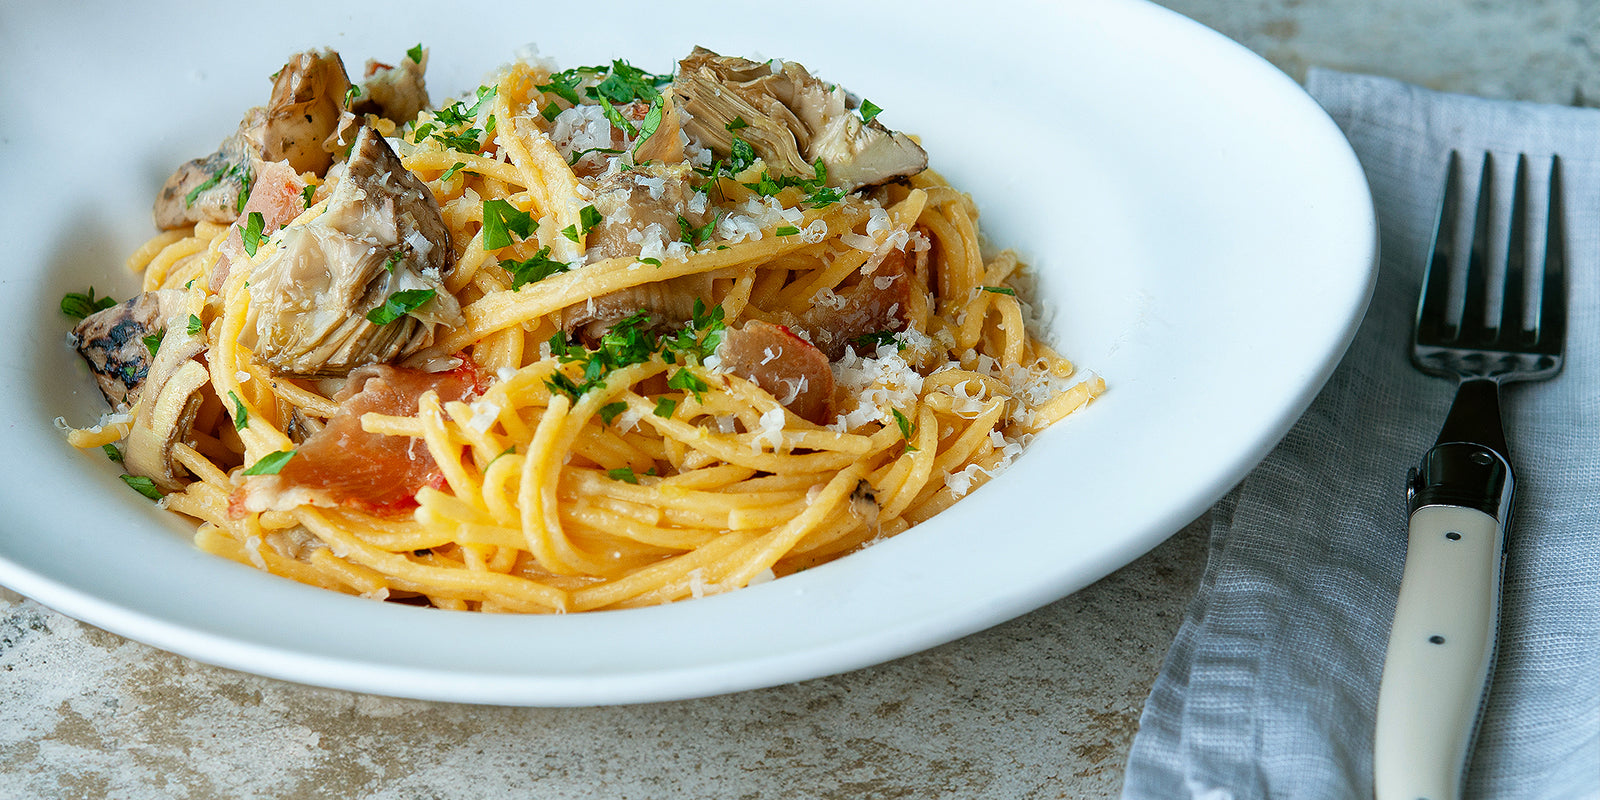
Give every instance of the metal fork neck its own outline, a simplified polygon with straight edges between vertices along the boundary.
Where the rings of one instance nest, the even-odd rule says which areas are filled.
[[[1464,380],[1460,383],[1449,413],[1436,442],[1437,445],[1460,442],[1480,444],[1494,450],[1503,460],[1509,461],[1509,453],[1501,421],[1498,382],[1492,379],[1482,378]]]
[[[1474,379],[1462,382],[1436,445],[1425,454],[1419,466],[1411,470],[1408,483],[1408,504],[1412,513],[1427,505],[1446,505],[1473,508],[1489,514],[1504,523],[1509,519],[1514,483],[1504,434],[1499,415],[1498,383],[1490,379]]]

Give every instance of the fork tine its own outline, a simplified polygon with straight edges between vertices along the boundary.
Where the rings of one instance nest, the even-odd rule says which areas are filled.
[[[1525,330],[1527,263],[1527,215],[1528,195],[1527,156],[1518,155],[1514,179],[1501,319],[1498,331],[1501,342],[1517,345],[1532,344],[1533,332]]]
[[[1538,319],[1538,349],[1547,354],[1560,355],[1564,346],[1566,322],[1566,264],[1565,207],[1562,190],[1561,161],[1559,157],[1554,157],[1551,164],[1546,252]]]
[[[1436,220],[1424,282],[1420,295],[1413,341],[1442,342],[1454,337],[1454,327],[1447,322],[1448,314],[1451,264],[1456,260],[1454,256],[1457,219],[1456,211],[1460,203],[1462,172],[1460,153],[1452,150],[1448,160],[1444,194]]]
[[[1473,234],[1468,261],[1463,307],[1456,338],[1462,343],[1474,345],[1485,343],[1493,338],[1493,333],[1487,329],[1486,318],[1488,287],[1488,267],[1491,231],[1490,220],[1494,192],[1493,155],[1484,153],[1474,219]]]

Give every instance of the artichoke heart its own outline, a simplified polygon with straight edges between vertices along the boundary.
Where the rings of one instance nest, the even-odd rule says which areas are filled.
[[[443,284],[456,263],[449,233],[432,192],[403,165],[382,137],[369,127],[359,131],[343,175],[324,212],[307,223],[285,228],[278,248],[253,266],[248,284],[252,302],[240,341],[278,375],[340,377],[361,365],[392,362],[430,346],[438,325],[458,326],[464,323],[459,304]],[[432,291],[426,302],[384,325],[367,318],[399,291],[414,295]]]
[[[820,161],[827,166],[827,184],[849,192],[917,174],[927,167],[927,153],[907,135],[888,129],[876,120],[865,122],[854,111],[860,102],[840,87],[825,85],[796,62],[756,62],[741,58],[722,56],[698,46],[680,65],[673,89],[683,104],[685,131],[696,141],[723,159],[730,156],[735,134],[750,144],[774,175],[805,178],[813,176],[813,164]]]

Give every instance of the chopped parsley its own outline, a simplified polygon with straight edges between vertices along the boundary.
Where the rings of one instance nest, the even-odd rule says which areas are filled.
[[[546,379],[546,385],[552,392],[565,395],[575,402],[591,389],[603,387],[608,376],[617,369],[648,362],[659,356],[665,363],[702,363],[717,346],[725,325],[722,307],[718,306],[707,312],[703,302],[697,300],[691,321],[672,335],[657,337],[648,326],[650,321],[647,312],[640,311],[615,323],[602,337],[596,349],[590,350],[572,340],[563,332],[557,332],[549,341],[552,355],[562,363],[577,365],[580,374],[577,379],[559,370]],[[680,369],[669,380],[669,386],[698,394],[708,388],[702,379]],[[610,412],[612,418],[623,409],[618,407]],[[600,411],[605,419],[610,405]]]
[[[569,166],[574,165],[586,155],[597,152],[602,154],[611,155],[620,154],[625,151],[604,147],[595,147],[586,149],[574,151],[570,156],[568,160]]]
[[[688,244],[695,249],[709,241],[714,231],[718,218],[714,216],[712,220],[701,226],[695,227],[680,214],[677,219],[680,230],[680,241]]]
[[[430,137],[448,148],[463,152],[478,153],[481,148],[481,136],[494,130],[495,124],[493,115],[487,118],[482,129],[473,126],[486,103],[492,103],[498,90],[496,86],[480,86],[476,91],[474,104],[470,107],[459,101],[433,112],[433,121],[417,124],[412,130],[412,142],[420,144]]]
[[[795,235],[800,232],[799,228],[792,226],[780,226],[774,231],[775,235],[781,237]]]
[[[165,329],[159,329],[153,333],[145,336],[141,339],[147,348],[153,358],[157,353],[165,334]]]
[[[671,388],[689,392],[694,396],[697,402],[703,402],[703,393],[710,388],[706,382],[687,370],[680,368],[669,377],[667,385]]]
[[[230,390],[227,396],[232,400],[234,407],[232,416],[235,429],[242,431],[249,425],[248,413],[240,398],[234,392]]]
[[[301,193],[304,203],[304,207],[309,209],[314,204],[313,199],[316,189],[316,185],[307,185],[302,189]]]
[[[1015,296],[1015,291],[1009,287],[997,286],[984,286],[980,288],[986,292],[1010,296]]]
[[[242,209],[254,178],[247,164],[229,164],[212,172],[208,179],[190,190],[185,196],[185,208],[190,208],[202,193],[218,185],[231,175],[237,177],[240,181],[242,189],[236,200],[236,209]]]
[[[490,467],[503,456],[514,454],[516,453],[516,446],[513,444],[503,450],[495,456],[484,466],[483,470],[486,474]]]
[[[914,435],[916,428],[906,416],[899,409],[892,409],[892,413],[903,439],[906,440],[906,447],[904,453],[916,452],[919,449],[910,443],[910,439]]]
[[[487,250],[494,250],[509,246],[513,243],[510,234],[515,233],[520,238],[527,238],[537,229],[538,225],[529,212],[518,210],[507,201],[502,199],[485,200],[482,205],[483,225],[483,247]]]
[[[904,350],[906,344],[897,337],[897,332],[892,330],[881,330],[873,333],[860,335],[851,339],[850,343],[855,345],[863,352],[875,351],[877,347],[886,344],[895,344],[899,350]]]
[[[417,45],[407,50],[405,55],[414,63],[421,64],[421,60],[423,56],[423,48],[420,42]]]
[[[274,452],[264,456],[254,464],[242,472],[243,475],[251,476],[260,475],[277,475],[297,452],[297,450],[287,450]]]
[[[122,452],[113,444],[106,444],[101,447],[108,459],[116,463],[122,463],[124,459]]]
[[[398,291],[388,297],[383,306],[372,309],[366,314],[366,318],[375,325],[387,325],[424,305],[435,296],[437,290],[429,288]]]
[[[197,315],[191,314],[189,317],[186,330],[190,336],[196,336],[200,334],[203,329],[203,325],[202,321]]]
[[[662,264],[661,260],[653,257],[640,257],[636,259],[640,263],[644,263],[656,267],[660,267]]]
[[[157,487],[151,479],[147,477],[124,474],[120,476],[125,483],[140,494],[152,500],[161,500],[165,494]]]
[[[555,274],[568,271],[571,267],[568,263],[557,261],[548,257],[551,250],[549,246],[542,248],[531,257],[523,261],[501,260],[499,265],[511,274],[512,282],[512,289],[516,290],[527,284],[535,283]]]
[[[621,113],[607,98],[602,96],[598,101],[611,125],[631,137],[637,135],[639,131]]]
[[[748,123],[740,116],[736,116],[733,120],[725,125],[725,129],[730,133],[734,133],[744,128],[748,127]]]
[[[268,238],[264,233],[264,219],[261,213],[252,211],[248,214],[246,226],[241,230],[241,241],[248,256],[254,257],[261,243]]]
[[[240,166],[237,171],[240,179],[241,189],[236,198],[235,213],[242,213],[252,188],[255,177],[250,167],[246,164]]]
[[[756,159],[756,154],[750,143],[735,134],[732,138],[730,149],[730,160],[729,167],[730,173],[736,175],[751,167]]]
[[[110,308],[118,304],[112,297],[95,297],[95,291],[91,285],[87,293],[68,293],[63,296],[60,305],[61,312],[69,316],[81,320],[98,311]]]
[[[580,221],[578,226],[570,225],[560,231],[564,236],[575,243],[581,242],[583,237],[593,228],[601,222],[603,218],[599,211],[592,205],[586,205],[579,212]]]
[[[395,269],[405,256],[407,251],[405,246],[391,253],[385,261],[383,265],[383,269],[388,272],[393,273]]]
[[[443,173],[438,180],[441,182],[448,182],[458,172],[468,166],[463,162],[457,162]]]
[[[351,84],[347,89],[342,102],[343,107],[348,109],[352,103],[362,92],[361,86],[357,84]]]
[[[606,471],[607,476],[613,480],[637,485],[640,481],[631,468],[624,467]]]
[[[863,123],[870,123],[884,110],[869,100],[863,99],[859,109]]]
[[[653,412],[655,416],[666,418],[671,417],[677,406],[677,401],[671,398],[665,397],[659,397]]]
[[[604,405],[597,410],[605,425],[610,425],[616,417],[626,410],[627,404],[621,401],[618,401]]]
[[[640,149],[659,129],[662,119],[662,108],[660,103],[656,102],[651,105],[638,130],[638,137],[632,151],[635,157]]]

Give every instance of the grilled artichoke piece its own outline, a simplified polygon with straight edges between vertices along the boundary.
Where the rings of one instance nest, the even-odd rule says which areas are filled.
[[[889,130],[875,120],[865,123],[852,110],[860,104],[840,87],[823,85],[796,62],[754,62],[742,58],[722,56],[699,46],[680,64],[673,88],[685,111],[684,128],[695,140],[721,157],[730,157],[734,133],[747,141],[775,175],[808,178],[815,174],[812,164],[821,159],[828,169],[828,185],[850,191],[917,174],[927,167],[927,157],[922,148],[904,134]]]
[[[288,161],[295,171],[323,174],[333,162],[328,142],[338,127],[349,82],[338,53],[325,50],[295,54],[276,75],[268,106],[249,109],[237,129],[213,154],[185,163],[170,177],[157,196],[152,212],[158,228],[174,229],[200,221],[228,224],[237,218],[251,187],[252,161]]]
[[[443,284],[456,263],[450,236],[430,189],[406,169],[382,137],[368,127],[357,134],[350,159],[324,213],[305,223],[283,229],[280,247],[254,266],[249,280],[251,307],[240,341],[278,375],[339,377],[362,365],[391,362],[431,345],[437,325],[457,326],[463,323],[459,305]],[[367,316],[402,291],[415,298],[431,291],[425,302],[390,322],[378,325]]]

